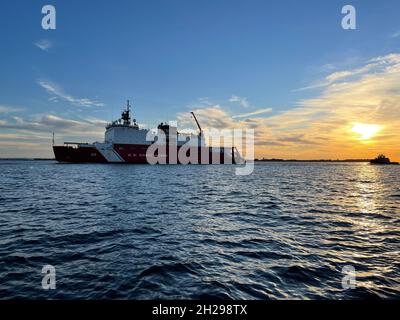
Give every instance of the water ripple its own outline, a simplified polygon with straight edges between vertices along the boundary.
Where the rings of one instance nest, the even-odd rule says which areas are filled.
[[[211,299],[329,299],[400,298],[400,166],[380,167],[365,164],[307,163],[257,163],[253,176],[235,176],[233,166],[176,166],[62,165],[54,162],[32,161],[0,161],[0,298],[113,299]],[[55,265],[57,272],[57,290],[41,289],[42,267],[47,264]],[[356,286],[352,289],[342,289],[345,266],[353,266],[356,272]]]

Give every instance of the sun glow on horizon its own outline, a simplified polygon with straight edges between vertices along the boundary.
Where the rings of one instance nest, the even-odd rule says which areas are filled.
[[[352,128],[351,131],[359,135],[358,140],[368,140],[375,136],[382,128],[382,126],[375,124],[374,124],[355,123]]]

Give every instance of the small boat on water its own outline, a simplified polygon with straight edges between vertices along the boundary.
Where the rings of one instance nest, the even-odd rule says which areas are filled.
[[[382,154],[379,155],[374,159],[370,161],[370,164],[377,165],[397,165],[400,163],[396,162],[391,162],[389,158]]]

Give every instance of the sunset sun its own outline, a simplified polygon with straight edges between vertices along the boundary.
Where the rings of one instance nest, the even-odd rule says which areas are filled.
[[[358,123],[354,124],[351,130],[353,132],[357,134],[359,140],[368,140],[372,138],[381,130],[381,126],[376,124],[369,124]]]

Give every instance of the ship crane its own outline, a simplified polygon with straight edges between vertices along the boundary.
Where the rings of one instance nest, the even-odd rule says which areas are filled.
[[[191,114],[192,114],[195,121],[199,129],[199,135],[200,137],[203,136],[203,132],[201,127],[194,113],[195,112],[191,112]]]

